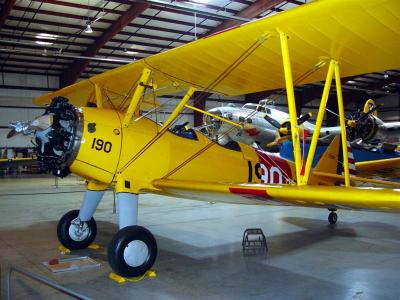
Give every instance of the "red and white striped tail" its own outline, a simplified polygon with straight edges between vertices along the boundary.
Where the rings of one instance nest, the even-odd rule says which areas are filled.
[[[347,141],[346,143],[347,145],[348,156],[349,170],[349,175],[353,177],[357,175],[357,171],[355,165],[355,161],[350,142]]]

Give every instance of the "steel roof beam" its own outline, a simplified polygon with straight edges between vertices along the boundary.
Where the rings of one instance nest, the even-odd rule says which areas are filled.
[[[157,48],[161,48],[170,49],[175,48],[172,46],[164,45],[147,43],[147,42],[132,41],[128,41],[121,39],[114,38],[109,41],[111,42],[122,43],[133,44],[141,46]],[[58,35],[61,33],[59,31],[55,31],[46,29],[47,30],[41,29],[36,29],[30,28],[25,30],[25,33],[29,32],[36,33],[45,33],[49,34]],[[72,34],[68,34],[69,37],[73,37],[75,38],[91,40],[92,41],[97,39],[97,37],[93,35],[88,35],[82,36],[78,34],[70,33]],[[13,26],[5,25],[3,29],[7,29],[11,30],[16,31],[21,30],[18,26]],[[3,35],[7,35],[7,32],[3,31]],[[149,38],[153,39],[153,37],[149,35],[148,39]],[[183,44],[183,41],[175,41],[178,42],[182,42]],[[86,47],[90,44],[85,44]],[[14,33],[13,35],[15,36],[15,31]],[[83,44],[85,43],[80,43]]]
[[[35,13],[39,15],[52,16],[52,17],[57,16],[70,19],[75,19],[81,21],[85,17],[80,15],[71,14],[63,12],[59,12],[47,10],[42,9],[38,11],[32,8],[27,8],[16,6],[13,10],[19,11]],[[129,23],[124,26],[127,27],[131,27],[137,29],[137,28],[142,29],[140,28],[157,31],[162,31],[177,34],[188,35],[187,31],[177,30],[175,29],[165,28],[154,26],[145,25],[137,24],[129,24]],[[108,24],[112,25],[117,21],[105,19],[100,19],[96,22]],[[14,16],[13,20],[17,19],[18,21],[23,20],[23,18],[15,17]],[[28,22],[35,21],[35,20],[28,19]],[[78,27],[83,30],[82,26]]]
[[[153,5],[159,5],[165,7],[172,8],[178,10],[194,13],[204,16],[209,17],[213,17],[222,20],[235,20],[235,21],[243,23],[251,21],[250,19],[244,17],[236,16],[225,15],[217,13],[210,12],[202,9],[199,9],[193,6],[189,6],[181,3],[164,1],[165,0],[143,0],[140,2],[147,3]]]
[[[283,0],[257,0],[257,1],[247,7],[238,13],[237,16],[250,19],[258,16],[262,13],[266,11],[274,8],[278,5],[285,1]],[[206,33],[206,35],[210,35],[236,26],[241,23],[239,23],[234,20],[229,20],[225,21],[209,32]]]
[[[122,10],[113,9],[107,8],[103,8],[96,6],[87,5],[76,3],[71,3],[63,1],[45,0],[30,0],[36,2],[42,2],[51,4],[58,5],[86,10],[102,12],[114,14],[122,14],[125,12]],[[217,11],[224,11],[230,13],[235,14],[239,11],[236,10],[208,4],[203,5],[208,8],[213,9]],[[175,20],[156,17],[150,16],[140,16],[145,17],[151,18],[155,20],[160,20],[164,19],[166,22],[170,22],[185,25],[187,24],[187,22]],[[177,10],[171,11],[171,12],[183,15],[184,11],[176,9]],[[232,1],[235,2],[239,2],[244,4],[249,5],[249,1]],[[153,3],[152,8],[156,9],[160,9],[157,3],[154,7]],[[110,1],[115,2],[123,4],[126,4],[126,1],[123,2],[119,1]],[[209,27],[211,26],[201,25],[199,27],[203,26],[205,27]],[[199,14],[203,13],[202,9]],[[132,4],[134,2],[129,2]],[[221,20],[221,18],[218,19]]]
[[[10,16],[9,19],[11,20],[25,22],[33,24],[47,25],[51,26],[62,27],[66,28],[82,30],[82,26],[78,25],[70,24],[41,20],[34,20],[30,21],[30,19],[25,18],[21,18]],[[128,31],[121,31],[117,34],[124,35],[135,37],[147,38],[151,39],[164,41],[171,42],[185,43],[188,41],[172,38],[164,37],[160,37],[152,35],[143,34],[127,32]],[[105,32],[106,30],[107,29],[97,28],[92,26],[93,31]],[[85,36],[80,37],[85,39]],[[94,38],[97,39],[97,37]],[[163,47],[165,46],[160,46]]]
[[[120,16],[97,40],[82,53],[82,56],[87,56],[91,57],[95,56],[102,47],[124,28],[128,24],[150,6],[142,3],[136,3],[129,8],[124,15]],[[60,85],[61,87],[69,85],[73,83],[78,79],[80,75],[89,64],[89,60],[76,60],[71,66],[71,67],[62,74],[60,78]]]
[[[7,2],[6,0],[1,9],[0,16],[0,29],[2,28],[5,23],[6,20],[10,14],[10,13],[14,6],[16,2],[16,0],[8,0]]]

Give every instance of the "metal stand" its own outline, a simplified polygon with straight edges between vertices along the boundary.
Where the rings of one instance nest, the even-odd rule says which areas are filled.
[[[76,299],[90,300],[91,298],[84,296],[73,291],[65,287],[47,279],[45,277],[33,274],[27,271],[17,267],[13,267],[11,266],[8,271],[6,275],[6,280],[7,300],[11,300],[11,275],[13,271],[21,274],[33,280],[35,280],[39,282],[55,289],[59,291]]]
[[[243,254],[245,255],[261,253],[267,253],[268,249],[267,245],[266,238],[261,228],[251,228],[245,230],[243,236],[242,244]]]

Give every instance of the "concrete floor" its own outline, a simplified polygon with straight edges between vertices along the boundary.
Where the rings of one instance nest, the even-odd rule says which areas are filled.
[[[281,207],[247,206],[215,204],[149,195],[141,196],[139,212],[139,223],[151,230],[157,239],[159,251],[154,268],[158,274],[157,278],[119,285],[108,279],[109,268],[105,248],[117,229],[117,216],[112,213],[113,192],[107,192],[95,216],[98,226],[96,242],[103,247],[99,250],[80,250],[73,255],[89,255],[101,263],[101,268],[56,274],[51,273],[40,263],[53,258],[62,257],[57,250],[58,242],[55,229],[59,218],[67,211],[79,208],[84,187],[81,181],[73,176],[60,181],[59,189],[54,188],[54,179],[48,178],[14,179],[0,179],[0,258],[2,281],[1,295],[5,297],[5,273],[8,265],[19,266],[50,279],[94,299],[309,299],[400,299],[400,218],[393,214],[340,211],[337,227],[330,227],[327,222],[328,212],[324,210]],[[14,275],[13,286],[13,299],[70,299],[61,294],[18,275]],[[241,243],[243,231],[252,227],[261,227],[267,237],[269,252],[266,256],[243,257]]]

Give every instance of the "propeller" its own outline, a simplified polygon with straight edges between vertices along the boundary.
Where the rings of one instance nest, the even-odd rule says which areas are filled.
[[[278,129],[279,135],[280,137],[288,135],[290,135],[290,121],[286,121],[281,124],[276,120],[272,118],[268,115],[266,114],[264,117],[264,119],[276,128]],[[299,117],[298,117],[297,121],[298,125],[300,125],[307,121],[311,118],[312,114],[310,112],[306,114]]]
[[[19,134],[25,135],[29,135],[34,133],[36,131],[40,131],[45,129],[51,126],[52,122],[52,115],[48,114],[39,117],[31,121],[24,122],[22,121],[18,121],[10,122],[9,127],[12,129],[7,133],[7,138],[11,138]]]
[[[372,99],[369,99],[365,104],[363,110],[359,109],[354,113],[350,117],[350,121],[347,123],[351,126],[347,126],[347,133],[349,140],[362,139],[362,141],[367,141],[371,139],[375,134],[378,128],[375,117],[377,116],[377,109],[381,106],[380,104],[376,105]]]

